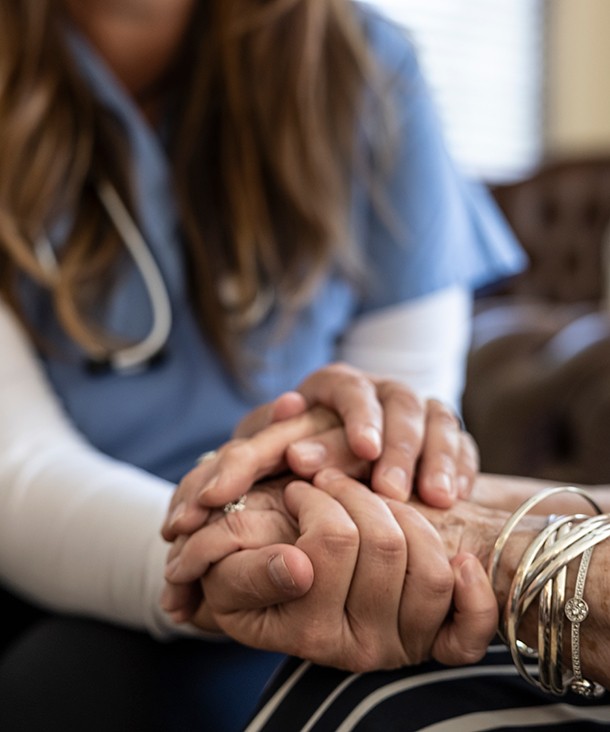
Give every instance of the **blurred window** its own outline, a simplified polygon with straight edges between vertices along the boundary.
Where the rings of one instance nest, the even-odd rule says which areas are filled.
[[[377,6],[405,27],[415,43],[423,70],[436,96],[448,143],[453,155],[467,172],[491,182],[501,182],[520,177],[539,161],[543,147],[544,19],[544,0],[372,0],[371,4]]]

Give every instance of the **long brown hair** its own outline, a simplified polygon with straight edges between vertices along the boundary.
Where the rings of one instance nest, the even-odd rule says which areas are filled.
[[[362,30],[349,0],[208,0],[197,3],[187,39],[173,73],[170,153],[185,242],[191,302],[204,332],[222,356],[234,364],[238,351],[237,324],[261,292],[272,292],[287,311],[305,302],[323,273],[334,264],[349,267],[353,257],[348,242],[348,214],[351,178],[359,164],[355,154],[356,123],[373,69]],[[123,135],[110,116],[102,111],[77,72],[63,43],[58,0],[0,0],[0,292],[21,316],[17,282],[22,272],[50,289],[59,319],[66,331],[92,355],[101,356],[113,346],[111,337],[96,328],[94,313],[124,251],[99,202],[94,186],[101,177],[110,179],[130,208],[130,184]],[[75,222],[60,254],[58,276],[50,277],[35,255],[33,243],[58,212],[69,212]],[[229,279],[233,287],[229,304],[219,284]]]

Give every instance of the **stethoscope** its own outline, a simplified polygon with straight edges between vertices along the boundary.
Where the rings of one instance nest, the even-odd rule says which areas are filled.
[[[152,314],[152,325],[147,335],[140,341],[122,348],[118,348],[102,358],[90,356],[86,364],[93,372],[103,372],[109,369],[120,372],[140,371],[154,363],[163,352],[168,340],[172,324],[172,312],[169,294],[160,270],[135,222],[113,186],[108,181],[102,181],[97,186],[97,192],[103,206],[129,252],[141,276],[149,298]],[[51,277],[58,277],[59,267],[52,245],[47,236],[43,233],[36,241],[35,252],[40,264]]]
[[[90,356],[86,361],[87,369],[95,373],[104,373],[110,370],[123,373],[138,372],[158,362],[164,353],[172,325],[172,310],[169,294],[161,272],[142,234],[113,186],[107,181],[100,181],[96,188],[100,200],[131,256],[143,280],[151,306],[152,316],[152,325],[148,334],[140,341],[125,347],[116,349],[103,357]],[[249,328],[261,322],[271,310],[275,301],[275,294],[271,288],[262,289],[245,310],[239,307],[239,294],[236,281],[228,274],[219,281],[219,297],[228,312],[233,314],[233,324],[238,329]],[[50,240],[44,233],[35,242],[35,253],[39,262],[50,278],[58,278],[59,266]]]

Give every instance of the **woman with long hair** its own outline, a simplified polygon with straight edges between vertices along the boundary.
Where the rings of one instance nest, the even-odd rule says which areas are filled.
[[[436,397],[458,409],[473,287],[510,275],[523,265],[521,253],[483,188],[463,180],[444,149],[436,116],[407,37],[368,7],[343,0],[89,0],[0,0],[0,455],[0,579],[11,591],[58,614],[35,627],[9,650],[0,667],[0,706],[26,727],[42,717],[48,726],[115,729],[237,729],[248,714],[278,657],[234,644],[184,640],[162,645],[138,630],[162,637],[202,634],[176,621],[159,604],[167,545],[159,535],[173,488],[202,454],[226,442],[244,415],[265,401],[275,405],[264,420],[250,419],[250,430],[287,417],[297,419],[298,430],[269,438],[281,456],[289,433],[297,473],[299,449],[311,475],[311,434],[328,435],[325,465],[337,443],[336,416],[355,455],[374,463],[373,489],[406,499],[418,459],[439,444],[436,460],[423,460],[416,479],[420,494],[436,505],[449,505],[460,489],[460,447],[468,438],[423,398]],[[391,392],[415,426],[406,441]],[[339,358],[374,376],[323,368]],[[237,685],[241,704],[220,704]],[[304,383],[302,394],[279,395]]]

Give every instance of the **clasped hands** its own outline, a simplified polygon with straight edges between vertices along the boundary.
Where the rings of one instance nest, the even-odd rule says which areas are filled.
[[[203,630],[221,632],[247,645],[281,652],[353,671],[368,671],[417,663],[430,657],[449,664],[472,662],[482,655],[497,626],[497,603],[478,557],[484,556],[484,543],[471,527],[474,518],[467,499],[477,470],[476,448],[449,410],[436,401],[422,402],[400,383],[375,379],[345,365],[334,365],[317,371],[296,390],[250,413],[237,428],[235,438],[185,476],[172,499],[162,535],[171,543],[162,606],[178,621],[190,621]],[[223,515],[221,506],[247,492],[246,510]],[[407,503],[413,486],[418,496]]]

